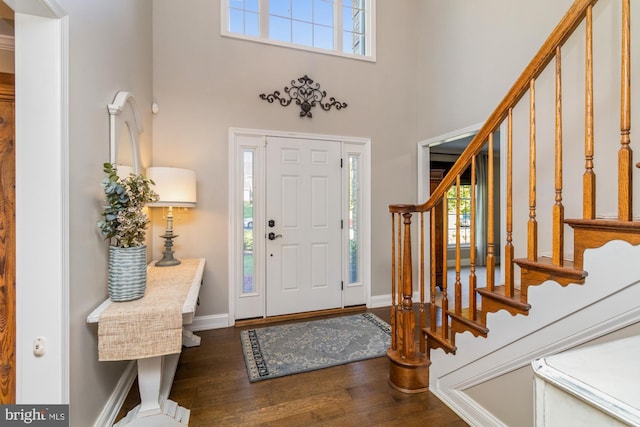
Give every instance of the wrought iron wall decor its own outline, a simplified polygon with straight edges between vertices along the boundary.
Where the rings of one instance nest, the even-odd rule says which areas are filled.
[[[287,97],[281,95],[281,91],[275,91],[270,94],[260,94],[260,98],[271,103],[277,101],[283,106],[289,106],[293,100],[301,108],[300,117],[312,117],[311,109],[319,104],[323,110],[328,111],[333,107],[339,110],[348,106],[347,103],[338,101],[333,97],[329,97],[329,102],[322,102],[326,95],[326,91],[320,89],[320,84],[315,82],[306,75],[295,80],[291,80],[291,87],[283,87]]]

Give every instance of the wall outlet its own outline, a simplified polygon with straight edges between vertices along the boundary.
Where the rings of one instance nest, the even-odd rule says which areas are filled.
[[[41,357],[45,355],[46,351],[46,338],[42,337],[37,337],[34,339],[33,348],[33,352],[36,357]]]

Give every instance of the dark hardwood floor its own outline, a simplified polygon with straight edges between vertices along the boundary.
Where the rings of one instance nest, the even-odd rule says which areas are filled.
[[[468,426],[459,417],[430,392],[415,394],[403,394],[391,388],[387,382],[389,363],[386,356],[315,371],[252,383],[248,381],[240,340],[240,331],[248,327],[219,329],[197,332],[202,339],[200,347],[183,349],[169,399],[191,410],[189,427],[235,426]],[[138,388],[135,382],[122,408],[119,419],[140,402]],[[390,317],[389,308],[370,310],[388,323]]]

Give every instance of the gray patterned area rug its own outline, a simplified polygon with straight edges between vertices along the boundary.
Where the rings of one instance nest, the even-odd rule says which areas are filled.
[[[305,322],[251,329],[241,331],[243,350],[250,383],[267,379],[329,367],[385,355],[390,343],[390,325],[371,313],[352,315]]]

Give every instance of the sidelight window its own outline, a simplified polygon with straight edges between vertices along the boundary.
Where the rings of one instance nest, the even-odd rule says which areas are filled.
[[[361,261],[360,263],[361,241],[360,225],[361,223],[361,214],[360,179],[361,181],[360,168],[360,158],[359,154],[349,154],[349,169],[348,202],[348,215],[349,223],[348,227],[349,235],[348,239],[349,243],[349,283],[356,283],[361,281],[360,275]]]
[[[243,275],[242,294],[250,294],[256,292],[255,279],[255,270],[254,231],[254,201],[255,185],[254,181],[255,171],[255,150],[251,149],[243,149],[242,156],[243,207],[243,220],[242,224],[243,246],[243,254],[242,259]]]

